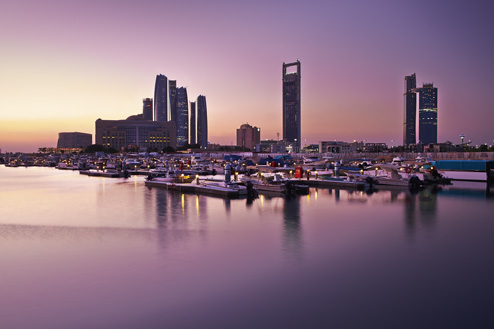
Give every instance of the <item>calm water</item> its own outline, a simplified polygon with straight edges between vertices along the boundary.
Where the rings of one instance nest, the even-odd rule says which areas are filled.
[[[310,195],[290,200],[262,197],[252,202],[183,194],[144,187],[143,177],[133,177],[127,180],[90,177],[49,168],[6,168],[0,165],[0,328],[360,328],[494,328],[492,313],[494,302],[494,267],[492,255],[494,248],[494,197],[481,185],[460,185],[434,192],[426,190],[416,195],[398,191],[381,191],[371,194],[341,190],[312,189]]]

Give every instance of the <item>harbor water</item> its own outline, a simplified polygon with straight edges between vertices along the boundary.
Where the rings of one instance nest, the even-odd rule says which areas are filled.
[[[310,188],[310,194],[289,199],[261,196],[256,200],[216,198],[145,187],[143,175],[121,178],[86,177],[75,171],[61,171],[51,168],[0,167],[0,328],[86,328],[444,328],[494,328],[493,306],[494,194],[483,184],[459,182],[449,186],[412,193],[404,189],[382,190],[373,192]]]

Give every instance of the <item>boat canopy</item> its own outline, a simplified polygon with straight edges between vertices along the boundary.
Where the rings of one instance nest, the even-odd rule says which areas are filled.
[[[494,161],[488,160],[439,160],[431,163],[431,166],[435,166],[439,170],[449,170],[470,171],[486,171],[486,168],[494,168]]]

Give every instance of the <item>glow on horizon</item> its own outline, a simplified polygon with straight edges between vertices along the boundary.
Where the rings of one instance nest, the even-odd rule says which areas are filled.
[[[5,151],[35,151],[40,147],[56,145],[59,131],[79,131],[93,134],[95,119],[122,119],[142,111],[142,98],[153,97],[155,76],[161,73],[188,89],[189,100],[194,100],[200,93],[207,96],[210,143],[235,144],[235,130],[246,121],[261,128],[261,139],[276,139],[281,130],[281,64],[299,59],[302,65],[302,143],[316,143],[320,140],[362,140],[401,144],[403,113],[403,80],[405,75],[417,73],[417,85],[432,81],[438,89],[438,141],[459,142],[459,135],[464,134],[477,144],[491,143],[494,138],[490,124],[493,118],[494,98],[492,92],[494,69],[490,59],[494,57],[494,47],[489,41],[491,3],[465,4],[453,1],[398,3],[391,1],[340,3],[317,2],[280,4],[275,1],[255,1],[241,4],[225,1],[188,1],[182,4],[170,4],[157,1],[97,1],[71,2],[53,1],[19,1],[6,4],[0,14],[2,53],[0,84],[0,150]],[[408,21],[414,21],[413,28],[404,38]],[[292,24],[286,17],[297,17],[298,24]],[[426,2],[428,11],[422,9]],[[457,24],[460,17],[464,24]]]

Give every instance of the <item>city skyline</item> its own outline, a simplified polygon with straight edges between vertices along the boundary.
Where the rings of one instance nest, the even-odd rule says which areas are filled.
[[[77,131],[94,134],[94,121],[99,118],[118,119],[132,115],[142,109],[142,98],[153,98],[154,78],[159,72],[166,72],[167,76],[178,77],[190,95],[204,94],[208,99],[208,128],[210,143],[231,144],[235,141],[235,129],[245,122],[255,122],[263,131],[263,139],[275,139],[282,134],[282,92],[279,80],[279,64],[297,59],[305,64],[302,86],[302,146],[324,140],[363,140],[386,143],[392,146],[401,145],[403,132],[403,77],[413,72],[424,82],[431,82],[442,90],[438,95],[438,142],[459,143],[461,133],[475,144],[494,143],[494,134],[489,126],[494,116],[494,68],[491,61],[494,51],[489,13],[494,9],[494,4],[478,1],[464,3],[457,1],[427,2],[426,11],[421,1],[410,3],[391,1],[339,3],[312,1],[280,6],[278,2],[268,1],[242,4],[220,1],[207,2],[191,1],[184,4],[168,4],[155,1],[106,2],[21,1],[4,4],[0,16],[1,36],[3,47],[0,83],[0,148],[4,151],[36,151],[39,147],[55,146],[60,131]],[[176,51],[194,44],[195,52]],[[288,24],[287,17],[298,17],[296,24]],[[405,21],[410,30],[404,38]],[[194,22],[185,26],[178,24],[184,21]],[[155,42],[158,34],[162,42]]]

